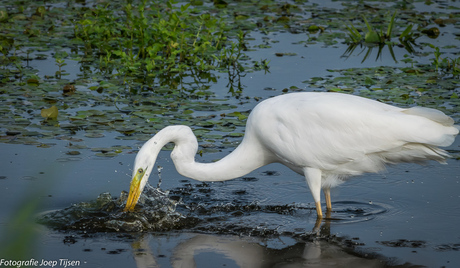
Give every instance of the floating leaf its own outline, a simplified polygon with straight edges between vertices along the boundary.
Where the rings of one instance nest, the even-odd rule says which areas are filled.
[[[368,77],[366,77],[364,82],[365,82],[366,85],[373,85],[377,83],[372,79],[373,78]]]
[[[76,90],[75,86],[73,85],[68,84],[63,87],[63,95],[69,96],[70,95],[74,94]]]
[[[4,9],[0,9],[0,22],[2,22],[8,20],[8,12]]]
[[[41,112],[41,116],[47,119],[49,119],[56,120],[58,116],[58,110],[56,106],[52,106],[52,107],[46,109],[42,109]]]
[[[247,119],[248,116],[243,114],[239,112],[231,112],[233,113],[228,113],[227,116],[232,117],[238,117],[239,120],[243,120]]]
[[[213,1],[215,6],[219,8],[224,8],[228,6],[228,3],[226,1],[220,0],[215,0]]]
[[[27,84],[29,85],[38,86],[39,84],[39,80],[35,78],[30,78],[27,80]]]
[[[315,25],[311,25],[307,28],[307,32],[308,31],[311,33],[315,33],[319,31],[323,32],[325,29],[324,27]]]
[[[46,10],[45,6],[40,6],[36,8],[35,16],[36,15],[37,15],[41,17],[43,17],[45,15],[46,11]]]
[[[83,136],[90,138],[101,138],[105,136],[103,133],[98,133],[91,132],[87,133]]]
[[[65,153],[68,155],[80,155],[80,152],[78,151],[69,151]]]
[[[439,36],[440,32],[438,28],[437,27],[433,27],[431,28],[422,30],[421,32],[424,34],[425,34],[430,38],[435,39]]]
[[[228,136],[233,137],[243,137],[244,135],[244,133],[238,133],[232,132],[234,133],[229,133]]]

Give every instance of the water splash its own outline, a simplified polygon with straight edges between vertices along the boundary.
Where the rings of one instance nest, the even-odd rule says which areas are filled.
[[[64,230],[75,230],[89,232],[146,232],[177,231],[181,230],[219,234],[247,235],[263,237],[300,234],[311,231],[304,221],[316,223],[315,207],[311,204],[266,204],[262,201],[238,198],[228,198],[218,199],[218,195],[210,193],[215,191],[211,184],[203,183],[193,185],[185,181],[182,187],[175,188],[170,191],[162,191],[147,184],[134,211],[130,212],[122,212],[129,194],[123,191],[119,197],[113,197],[108,193],[101,193],[96,200],[89,202],[83,202],[64,209],[47,213],[39,217],[39,222],[55,229]],[[354,202],[338,202],[333,204],[336,210],[325,220],[344,223],[371,220],[377,215],[387,212],[386,208],[375,204],[358,203]]]
[[[143,192],[140,197],[138,204],[134,212],[123,212],[124,207],[129,193],[123,191],[119,198],[112,197],[110,193],[101,193],[95,201],[77,203],[68,208],[47,213],[39,217],[38,222],[56,229],[65,230],[76,230],[92,232],[108,232],[112,231],[131,232],[164,231],[175,229],[189,228],[194,225],[196,221],[192,218],[185,217],[176,211],[176,207],[178,202],[168,197],[168,192],[164,192],[147,184]]]

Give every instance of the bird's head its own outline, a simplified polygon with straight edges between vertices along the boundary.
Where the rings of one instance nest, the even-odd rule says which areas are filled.
[[[133,211],[145,186],[148,181],[150,175],[152,171],[154,164],[156,160],[157,154],[151,152],[146,145],[142,147],[137,155],[134,163],[134,167],[130,187],[129,193],[126,205],[124,211]]]
[[[167,143],[172,142],[176,144],[176,146],[172,153],[172,158],[176,166],[179,165],[179,171],[181,166],[181,162],[190,162],[194,161],[194,156],[197,150],[198,146],[197,140],[192,131],[188,126],[170,126],[165,128],[160,131],[143,145],[136,156],[127,203],[124,211],[133,211],[144,188],[151,174],[158,155],[162,147]]]

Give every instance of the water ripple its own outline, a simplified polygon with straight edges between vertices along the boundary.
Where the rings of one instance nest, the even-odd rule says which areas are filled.
[[[387,213],[392,210],[391,206],[387,204],[371,202],[365,203],[367,202],[345,201],[341,201],[337,202],[333,202],[333,208],[332,212],[326,214],[326,218],[341,224],[346,223],[351,223],[367,221],[371,220],[380,215]]]
[[[316,215],[314,206],[296,203],[286,204],[267,204],[263,201],[254,201],[248,202],[236,199],[230,200],[226,199],[216,200],[205,191],[210,186],[200,185],[174,189],[169,192],[165,192],[147,185],[134,212],[122,212],[128,195],[124,191],[117,199],[106,193],[101,194],[96,200],[89,202],[83,202],[61,210],[46,213],[38,218],[40,222],[56,229],[67,230],[83,230],[89,232],[146,232],[157,231],[186,230],[212,233],[245,234],[266,236],[267,235],[278,235],[288,232],[307,232],[312,227],[304,224],[316,220]],[[327,213],[325,220],[339,224],[362,222],[371,220],[377,217],[390,217],[398,211],[388,204],[368,202],[345,201],[333,202],[333,211]]]

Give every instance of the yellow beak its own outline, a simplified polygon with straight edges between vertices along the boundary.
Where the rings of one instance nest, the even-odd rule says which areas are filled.
[[[141,193],[141,191],[140,187],[141,181],[145,173],[143,172],[141,173],[136,173],[136,174],[133,178],[130,185],[130,189],[125,209],[123,210],[124,212],[129,211],[133,211],[135,206],[137,203]]]

